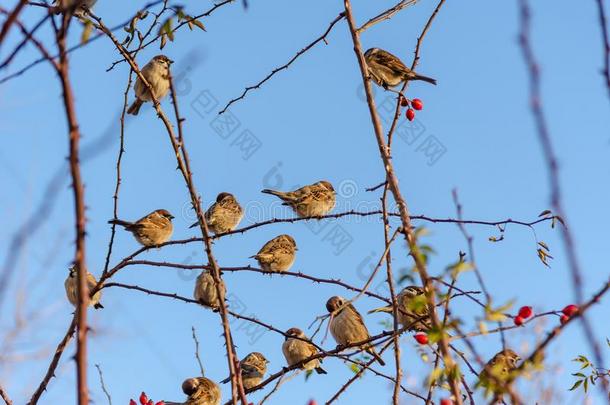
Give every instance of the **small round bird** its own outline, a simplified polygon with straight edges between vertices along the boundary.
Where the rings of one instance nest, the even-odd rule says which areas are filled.
[[[55,14],[59,14],[67,11],[74,10],[74,16],[80,17],[84,17],[86,11],[90,11],[97,1],[98,0],[55,0],[52,10]]]
[[[354,307],[354,306],[342,297],[338,296],[333,296],[327,301],[326,306],[327,310],[331,314],[329,322],[330,331],[338,345],[345,346],[370,339],[370,335],[361,315]],[[384,367],[385,363],[370,343],[361,344],[359,348],[366,351],[370,354]]]
[[[257,254],[250,257],[256,259],[263,270],[271,272],[283,272],[289,270],[295,261],[295,254],[297,250],[296,242],[290,235],[282,234],[269,241],[261,248]]]
[[[398,305],[397,317],[399,324],[403,327],[407,327],[411,331],[428,331],[431,327],[431,322],[424,289],[417,286],[406,286],[396,297]],[[386,306],[374,309],[368,312],[369,314],[379,312],[393,313],[393,309],[391,305]]]
[[[187,400],[183,402],[178,402],[164,401],[165,405],[220,405],[221,399],[221,391],[219,385],[205,377],[193,377],[185,380],[182,385],[183,393],[188,396]]]
[[[301,217],[311,217],[322,216],[328,213],[335,207],[336,199],[335,191],[331,183],[327,181],[319,181],[319,182],[305,186],[293,191],[288,192],[284,192],[267,189],[262,190],[263,193],[271,194],[277,196],[283,201],[283,205],[289,206]]]
[[[194,292],[194,299],[202,304],[210,307],[215,309],[219,307],[218,299],[218,295],[215,282],[212,276],[209,271],[205,270],[197,277]],[[224,284],[221,279],[221,289],[226,293],[226,288]]]
[[[252,352],[240,361],[240,366],[242,381],[244,389],[250,389],[260,384],[262,381],[267,370],[268,361],[262,353],[256,352]],[[230,376],[220,383],[227,384],[230,380]]]
[[[418,74],[407,67],[399,58],[387,51],[377,48],[371,48],[366,51],[364,55],[370,77],[377,84],[386,89],[397,86],[405,81],[418,80],[424,81],[436,85],[436,80],[429,77]]]
[[[73,306],[77,307],[79,298],[78,295],[78,289],[77,270],[75,266],[69,267],[69,273],[64,284],[66,293],[68,300]],[[102,291],[98,291],[89,299],[89,306],[92,306],[96,309],[104,308],[100,302],[102,295]],[[91,291],[98,283],[95,277],[91,273],[87,272],[87,282],[88,290]]]
[[[127,111],[128,114],[134,115],[138,115],[140,108],[144,102],[151,101],[154,97],[158,102],[166,96],[170,88],[170,65],[174,62],[165,55],[157,55],[150,60],[141,70],[142,75],[146,80],[152,89],[152,96],[149,89],[138,75],[134,88],[136,99],[131,105]]]
[[[282,346],[283,353],[288,365],[292,366],[318,353],[317,349],[309,340],[301,329],[294,327],[287,330],[285,340]],[[310,372],[314,370],[319,374],[328,374],[320,365],[320,359],[313,359],[303,364],[300,368]]]
[[[217,195],[216,202],[211,205],[205,213],[205,217],[209,230],[215,234],[219,234],[229,232],[235,229],[240,222],[244,215],[243,209],[242,208],[235,197],[231,193],[223,192]],[[191,228],[196,227],[200,223],[196,222],[189,227]]]
[[[152,212],[135,222],[131,222],[120,220],[111,220],[107,223],[123,226],[126,230],[131,232],[139,243],[147,247],[157,246],[168,241],[171,237],[173,232],[173,225],[171,220],[174,218],[166,209],[159,209]]]
[[[494,399],[492,403],[500,401],[503,394],[507,392],[506,384],[510,384],[512,378],[514,378],[513,372],[517,367],[517,363],[522,358],[510,349],[504,349],[497,353],[486,365],[479,375],[479,380],[475,387],[483,387],[486,395],[494,394]]]

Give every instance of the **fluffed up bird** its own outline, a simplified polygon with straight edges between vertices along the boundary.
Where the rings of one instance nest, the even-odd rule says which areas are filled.
[[[123,226],[126,230],[131,232],[139,243],[146,247],[157,246],[169,240],[173,232],[173,226],[171,221],[174,217],[165,209],[158,209],[147,215],[135,222],[131,222],[120,220],[111,220],[107,223]]]
[[[226,192],[222,192],[216,197],[216,202],[211,205],[205,213],[205,217],[209,230],[215,234],[220,234],[234,230],[240,222],[244,214],[243,209],[232,194]],[[200,223],[196,222],[189,227],[191,228],[195,227]]]
[[[68,300],[73,306],[77,307],[78,303],[78,288],[77,271],[75,266],[70,267],[68,276],[66,279],[64,284],[66,293]],[[93,306],[95,309],[99,309],[104,308],[100,301],[102,294],[101,290],[95,293],[89,300],[89,306]],[[91,273],[87,272],[86,274],[88,290],[91,291],[97,284],[97,280]]]
[[[261,248],[257,254],[250,257],[257,260],[263,270],[273,272],[283,272],[288,270],[293,264],[295,260],[295,253],[297,250],[296,243],[292,237],[283,233],[269,241]]]
[[[318,353],[317,349],[309,340],[301,329],[294,327],[287,330],[285,340],[282,346],[283,353],[288,365],[291,366],[300,362]],[[320,359],[313,359],[303,364],[300,368],[309,371],[315,370],[319,374],[328,374],[320,365]]]
[[[262,381],[267,370],[268,361],[264,355],[258,352],[252,352],[240,361],[240,366],[242,381],[244,389],[250,389],[260,384]],[[224,380],[220,382],[224,384],[230,381],[230,376]]]
[[[361,315],[350,302],[339,296],[333,296],[326,302],[326,308],[330,314],[329,327],[332,334],[338,345],[345,346],[370,339],[370,335]],[[361,344],[359,348],[366,351],[370,354],[383,366],[386,364],[376,352],[370,343]]]
[[[85,12],[91,9],[95,4],[98,0],[55,0],[54,5],[52,10],[55,14],[59,14],[74,9],[74,15],[78,17],[84,17]]]
[[[215,309],[219,307],[218,300],[218,296],[215,282],[212,276],[209,271],[205,270],[197,277],[194,292],[194,299],[202,304],[210,307]],[[226,288],[224,284],[221,279],[221,289],[226,292]]]
[[[515,377],[511,374],[517,367],[517,362],[522,358],[510,349],[504,349],[496,354],[486,365],[479,375],[479,380],[475,387],[483,387],[485,391],[485,395],[493,394],[494,396],[492,403],[499,401],[503,394],[507,392],[506,388],[506,384],[510,384],[510,380]]]
[[[146,80],[152,89],[152,93],[158,102],[166,96],[170,88],[170,65],[174,62],[165,55],[157,55],[150,60],[141,70],[142,75]],[[134,115],[138,115],[140,108],[144,102],[152,101],[151,92],[138,75],[134,88],[136,99],[131,105],[127,111],[128,114]]]
[[[408,327],[408,330],[415,331],[428,331],[431,327],[431,323],[424,289],[417,286],[406,286],[396,297],[398,306],[397,317],[399,324],[403,327]],[[368,312],[369,314],[377,312],[393,313],[393,309],[391,305],[386,306],[374,309]],[[420,317],[421,320],[417,321]]]
[[[165,405],[220,405],[221,399],[221,391],[219,386],[211,380],[205,377],[193,377],[185,380],[182,385],[183,393],[188,396],[187,400],[184,402],[178,402],[164,401]]]
[[[276,196],[283,200],[283,205],[289,206],[301,217],[312,217],[325,215],[335,207],[336,200],[335,191],[331,183],[327,181],[319,181],[317,183],[305,186],[293,191],[288,192],[284,192],[267,189],[262,190],[263,193],[271,194]]]
[[[436,85],[436,80],[426,76],[420,75],[408,68],[399,58],[384,50],[377,48],[371,48],[366,51],[364,55],[367,65],[369,74],[373,81],[384,88],[394,87],[406,81],[415,80],[421,80]]]

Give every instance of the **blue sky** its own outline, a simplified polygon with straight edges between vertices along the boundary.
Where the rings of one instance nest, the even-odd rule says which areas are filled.
[[[329,45],[319,45],[229,110],[236,129],[220,131],[215,112],[249,85],[254,84],[320,34],[342,9],[342,2],[252,2],[246,12],[237,1],[203,20],[208,32],[181,30],[163,52],[176,61],[173,74],[185,78],[179,95],[195,183],[207,208],[219,192],[230,191],[248,210],[242,225],[277,216],[292,216],[259,190],[266,187],[290,188],[327,178],[340,192],[336,210],[377,208],[380,194],[364,192],[384,179],[367,107],[360,97],[361,80],[346,23],[341,21],[328,37]],[[448,1],[424,41],[418,72],[438,79],[438,87],[413,82],[408,95],[422,99],[426,108],[417,115],[417,125],[404,124],[393,148],[393,162],[411,212],[440,218],[456,216],[450,190],[457,188],[467,219],[533,219],[550,205],[547,174],[527,103],[527,78],[517,41],[517,2]],[[49,67],[42,64],[0,87],[0,128],[6,139],[0,153],[0,180],[5,193],[0,203],[4,227],[0,259],[4,261],[12,235],[42,201],[45,188],[56,172],[65,173],[65,180],[53,195],[55,202],[42,227],[28,240],[17,266],[0,320],[2,331],[13,329],[15,308],[20,308],[27,324],[13,342],[3,332],[3,348],[11,347],[9,361],[0,363],[0,379],[17,403],[24,403],[39,382],[71,317],[72,307],[65,299],[63,283],[73,254],[72,201],[66,169],[67,136],[58,83]],[[594,2],[561,2],[533,4],[533,44],[541,66],[544,107],[559,159],[565,202],[583,270],[587,297],[598,289],[609,274],[602,256],[607,247],[607,219],[610,136],[609,102],[600,72],[603,61]],[[152,398],[180,400],[182,379],[198,374],[190,328],[197,328],[207,375],[217,381],[226,377],[226,361],[218,315],[194,306],[120,289],[104,290],[105,311],[91,312],[90,389],[95,403],[105,403],[93,364],[100,364],[114,401],[121,404],[145,389]],[[103,266],[110,229],[119,135],[117,119],[128,74],[126,63],[105,72],[118,53],[104,38],[72,54],[72,74],[84,149],[96,152],[83,163],[88,218],[87,259],[90,270],[98,276]],[[276,234],[291,233],[300,249],[293,270],[362,285],[359,269],[369,256],[376,261],[383,250],[381,222],[373,219],[346,218],[321,224],[278,224],[216,241],[213,251],[222,267],[255,264],[248,258]],[[478,264],[498,304],[514,299],[517,306],[529,304],[538,312],[561,308],[574,300],[570,278],[558,231],[545,224],[536,227],[537,238],[548,244],[555,259],[547,269],[537,259],[533,234],[528,228],[509,226],[501,243],[490,243],[487,238],[499,234],[494,228],[471,226]],[[138,117],[127,122],[119,211],[123,219],[136,219],[157,208],[166,208],[176,216],[174,239],[194,236],[188,195],[164,130],[147,104]],[[227,273],[225,277],[233,304],[282,329],[297,326],[305,330],[333,294],[352,296],[335,286],[313,284],[303,280],[250,273]],[[410,62],[418,35],[437,3],[424,0],[362,34],[363,47],[382,47]],[[569,359],[590,352],[576,323],[547,352],[550,377],[522,383],[525,394],[552,383],[561,395],[554,403],[582,402],[582,392],[568,393],[576,367]],[[286,383],[268,404],[304,403],[312,397],[324,402],[353,374],[344,363],[331,358],[324,363],[328,376],[297,377]],[[191,297],[196,274],[134,265],[118,273],[116,281]],[[426,224],[432,234],[424,240],[438,252],[430,260],[430,272],[437,275],[467,247],[456,225]],[[268,356],[272,373],[284,365],[280,336],[270,332],[259,335],[236,320],[232,325],[240,356],[259,350]],[[74,403],[73,345],[69,346],[41,403]],[[390,402],[391,385],[369,373],[338,400],[341,404]],[[419,391],[428,368],[408,334],[401,338],[406,386]],[[518,353],[526,355],[557,319],[551,316],[545,324],[507,333],[508,342]],[[142,259],[202,263],[202,246],[193,244],[147,252]],[[146,2],[121,7],[101,0],[94,11],[110,26],[123,22]],[[355,1],[352,8],[360,23],[393,5],[391,1]],[[452,313],[464,320],[466,330],[475,329],[482,310],[456,298]],[[600,343],[607,337],[608,300],[590,311]],[[118,232],[111,264],[138,248],[130,234]],[[482,354],[489,357],[500,348],[498,335],[474,339]],[[38,57],[36,50],[29,46],[2,77]],[[409,265],[404,248],[397,243],[394,254],[396,273]],[[372,333],[381,332],[383,316],[370,315],[365,318]],[[431,159],[422,149],[433,140],[446,152]],[[186,2],[186,11],[193,15],[212,6],[207,2]],[[459,286],[478,290],[474,274],[464,274]],[[355,305],[363,313],[379,303],[362,297]],[[140,66],[160,50],[152,46],[140,53]],[[255,151],[242,149],[245,135],[261,144]],[[41,13],[34,8],[23,15],[30,25]],[[376,100],[381,106],[389,95],[377,87]],[[338,231],[343,237],[340,247],[332,243]],[[384,372],[394,373],[390,354]],[[255,393],[250,400],[259,401],[263,394]],[[323,346],[335,347],[330,337]]]

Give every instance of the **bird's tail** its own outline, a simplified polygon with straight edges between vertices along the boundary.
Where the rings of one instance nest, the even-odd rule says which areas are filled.
[[[127,113],[136,116],[134,115],[138,115],[141,105],[142,107],[143,102],[139,99],[136,98],[136,99],[131,105],[127,111]]]
[[[94,304],[94,308],[97,309],[103,309],[104,307],[101,303],[97,302],[99,303]]]
[[[436,85],[437,83],[435,79],[425,76],[417,74],[415,74],[414,77],[411,78],[411,80],[419,80],[427,82],[431,84]]]
[[[327,373],[322,367],[318,366],[315,370],[317,374],[327,374]]]
[[[109,220],[108,223],[111,224],[119,225],[124,227],[128,227],[134,224],[130,222],[117,219],[112,219],[114,220]]]
[[[393,311],[392,306],[383,306],[385,307],[381,307],[368,311],[367,313],[369,314],[381,312],[387,312],[385,313],[391,312]]]
[[[376,351],[371,347],[372,348],[367,349],[367,352],[373,356],[379,363],[381,366],[385,366],[386,364]]]
[[[287,198],[286,194],[287,193],[269,189],[264,189],[260,192],[264,193],[274,195],[284,200],[288,199]]]

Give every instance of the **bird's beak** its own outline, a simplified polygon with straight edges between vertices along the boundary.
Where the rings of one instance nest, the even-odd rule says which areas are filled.
[[[168,61],[170,65],[174,63],[174,61],[170,59],[168,59]]]
[[[176,218],[172,215],[169,216],[170,220]]]

